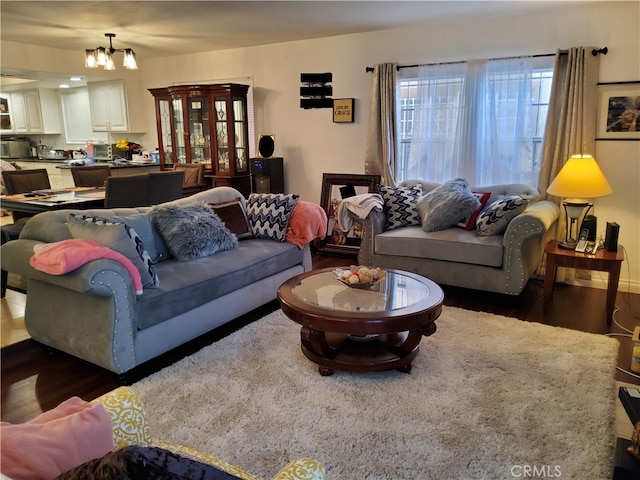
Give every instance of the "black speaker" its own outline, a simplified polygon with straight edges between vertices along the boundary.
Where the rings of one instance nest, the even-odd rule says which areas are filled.
[[[580,230],[580,234],[584,228],[588,231],[587,238],[588,241],[596,241],[597,225],[597,217],[590,215],[586,215],[583,220],[581,224]]]
[[[275,143],[275,135],[269,135],[261,134],[259,138],[258,149],[259,152],[262,157],[267,158],[272,156],[274,151]]]
[[[614,222],[607,222],[606,232],[604,246],[605,250],[612,252],[617,252],[618,246],[619,228],[620,228],[618,224]]]
[[[284,182],[283,157],[272,157],[270,158],[250,158],[250,170],[252,178],[253,193],[284,193]]]
[[[303,83],[328,83],[332,82],[332,72],[326,73],[302,73],[299,80]]]

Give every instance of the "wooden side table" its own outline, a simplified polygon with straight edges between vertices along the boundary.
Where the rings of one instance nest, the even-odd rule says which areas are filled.
[[[598,249],[595,255],[580,253],[573,250],[558,248],[558,241],[549,241],[544,249],[547,256],[544,283],[544,297],[543,310],[545,314],[552,299],[557,267],[567,267],[579,269],[601,271],[608,272],[608,281],[606,313],[608,326],[612,323],[621,266],[624,257],[623,248],[620,244],[617,252],[610,252],[603,249]]]

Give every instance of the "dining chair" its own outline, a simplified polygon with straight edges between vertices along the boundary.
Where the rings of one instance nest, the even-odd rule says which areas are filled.
[[[149,197],[150,174],[146,173],[136,174],[120,176],[110,176],[105,179],[105,208],[137,207],[150,206]]]
[[[36,190],[51,189],[49,177],[46,169],[26,169],[10,171],[6,170],[2,171],[2,175],[5,188],[8,195],[32,192]],[[15,224],[18,220],[31,218],[32,214],[21,212],[12,212],[12,216]]]
[[[182,198],[183,194],[183,187],[185,171],[181,170],[177,171],[170,170],[166,171],[149,173],[149,205],[154,205]]]
[[[188,196],[206,189],[206,184],[204,180],[205,165],[201,163],[173,163],[173,170],[177,171],[180,170],[184,171],[183,192],[183,196]]]
[[[70,168],[74,183],[76,187],[101,187],[105,186],[106,178],[111,176],[111,168],[107,165],[94,165],[92,166],[76,166]]]

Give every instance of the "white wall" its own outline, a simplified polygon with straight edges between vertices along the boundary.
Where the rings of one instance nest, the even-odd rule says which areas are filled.
[[[581,4],[560,9],[556,6],[548,13],[523,16],[500,16],[312,40],[151,60],[139,59],[140,71],[125,73],[140,80],[145,89],[179,83],[250,76],[255,81],[256,133],[276,133],[275,155],[285,157],[287,191],[299,193],[303,199],[316,201],[320,199],[322,173],[363,173],[369,102],[370,74],[365,72],[365,67],[384,62],[407,64],[547,53],[574,46],[609,47],[609,54],[601,57],[600,82],[640,81],[640,2]],[[594,213],[598,216],[599,230],[604,231],[605,221],[615,221],[621,225],[620,241],[626,248],[629,268],[623,267],[621,289],[640,290],[640,141],[598,141],[595,154],[614,191],[612,195],[596,200]],[[333,98],[355,97],[355,123],[334,125],[330,109],[303,110],[299,108],[300,75],[304,72],[333,72]],[[33,47],[2,43],[2,66],[33,68],[39,56]],[[146,90],[141,92],[143,109],[149,112],[147,134],[141,139],[145,148],[152,149],[156,146],[154,110],[151,96]],[[56,51],[58,63],[51,61],[52,52],[48,51],[47,67],[51,71],[76,67],[82,55],[70,56],[68,52]],[[116,75],[123,76],[123,70],[117,70]]]

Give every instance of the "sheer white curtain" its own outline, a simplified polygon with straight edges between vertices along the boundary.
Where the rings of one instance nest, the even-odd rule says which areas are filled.
[[[403,179],[415,178],[438,182],[443,182],[456,177],[466,178],[472,186],[506,183],[521,183],[537,185],[539,168],[534,162],[532,116],[532,85],[531,78],[533,67],[530,56],[509,59],[491,60],[476,60],[458,64],[425,66],[420,68],[416,91],[409,159]]]

